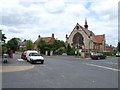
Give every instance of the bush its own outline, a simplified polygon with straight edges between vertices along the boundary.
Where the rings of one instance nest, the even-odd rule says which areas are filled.
[[[108,56],[112,56],[116,53],[113,51],[109,52],[111,51],[107,52],[99,52],[102,53],[104,55]]]

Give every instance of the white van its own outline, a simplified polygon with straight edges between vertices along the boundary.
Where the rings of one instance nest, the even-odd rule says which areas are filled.
[[[26,56],[27,60],[28,61],[32,64],[33,63],[41,62],[43,64],[44,63],[44,59],[38,52],[33,50],[30,50],[26,52]]]

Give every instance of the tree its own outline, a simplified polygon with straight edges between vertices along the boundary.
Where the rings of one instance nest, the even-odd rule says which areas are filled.
[[[0,29],[0,44],[2,40],[2,31]]]
[[[60,47],[59,49],[58,47],[58,52],[60,55],[65,52],[66,52],[65,47]]]
[[[2,34],[2,30],[0,30],[0,42],[3,43],[1,42],[5,43],[5,39],[6,39],[8,38],[4,35],[6,34]]]
[[[120,42],[119,40],[117,48],[118,52],[120,52]]]
[[[5,39],[6,39],[8,38],[4,35],[6,34],[2,34],[2,40],[5,44]]]
[[[58,49],[59,47],[58,40],[56,38],[51,45],[51,49],[54,51]]]
[[[53,43],[52,42],[52,46],[53,50],[58,50],[58,48],[63,47],[65,47],[65,45],[64,41],[55,39]]]
[[[2,33],[0,29],[0,53],[2,53]]]
[[[7,51],[6,42],[5,44],[5,39],[6,39],[8,38],[4,35],[6,34],[2,34],[2,30],[0,30],[0,53],[5,53]]]
[[[27,49],[30,50],[34,49],[33,48],[33,44],[32,40],[26,40],[25,44]]]
[[[71,46],[68,44],[66,48],[66,51],[69,56],[71,50]]]
[[[13,50],[13,52],[17,51],[19,47],[19,44],[18,46],[20,39],[18,38],[14,38],[10,39],[7,43],[7,48],[11,48],[9,49]]]
[[[47,45],[45,41],[41,38],[40,41],[37,42],[37,47],[40,52],[43,53],[45,52],[45,46]]]

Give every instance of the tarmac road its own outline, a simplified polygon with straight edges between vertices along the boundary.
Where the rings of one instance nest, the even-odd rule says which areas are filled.
[[[16,66],[23,67],[23,68],[26,66],[31,67],[33,68],[23,70],[13,71],[3,72],[2,77],[2,82],[3,80],[2,87],[5,88],[118,88],[118,71],[119,73],[118,66],[118,58],[116,57],[108,57],[107,59],[103,60],[98,60],[84,59],[72,57],[54,56],[56,57],[45,57],[45,63],[43,64],[30,64],[30,63],[23,60],[19,61],[20,55],[16,54],[18,55],[14,55],[14,57],[8,64],[4,64],[3,67],[7,67],[11,66],[15,67],[13,69],[17,68],[18,69]]]

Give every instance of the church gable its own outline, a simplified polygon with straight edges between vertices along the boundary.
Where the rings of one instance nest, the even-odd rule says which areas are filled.
[[[102,35],[95,35],[92,31],[88,30],[87,20],[85,20],[85,24],[84,27],[83,27],[77,23],[73,30],[70,34],[68,38],[68,36],[66,33],[66,43],[71,44],[69,45],[76,48],[83,49],[84,48],[88,50],[88,49],[92,49],[96,50],[94,49],[100,50],[104,50],[105,40],[105,35],[104,34]]]
[[[74,36],[72,35],[78,32],[83,31],[84,28],[80,25],[77,23],[73,30],[70,34],[69,37]]]

